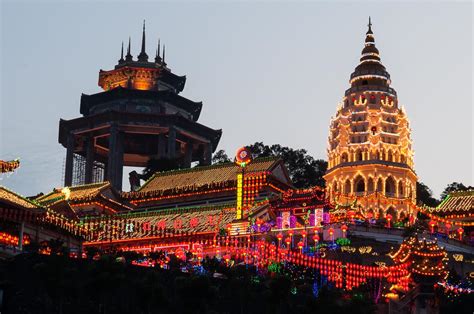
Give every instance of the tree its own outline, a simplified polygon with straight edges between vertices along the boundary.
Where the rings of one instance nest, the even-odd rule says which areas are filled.
[[[462,183],[454,182],[452,183],[447,185],[447,186],[443,192],[441,194],[440,199],[441,201],[445,199],[450,193],[455,192],[462,191],[466,191],[474,189],[474,187],[470,186],[467,186],[467,187]]]
[[[228,156],[225,151],[221,149],[215,153],[214,154],[212,158],[212,164],[220,164],[228,162],[231,162],[231,160]]]
[[[254,158],[261,157],[280,157],[284,162],[295,187],[300,188],[307,188],[313,186],[325,187],[325,183],[323,176],[327,169],[327,162],[320,159],[315,159],[307,153],[306,149],[299,149],[295,150],[291,148],[282,146],[277,144],[269,146],[265,145],[261,142],[257,142],[247,146],[252,153]]]
[[[433,197],[433,193],[431,189],[426,185],[422,182],[417,182],[416,190],[417,192],[417,203],[421,203],[428,206],[432,207],[436,207],[439,203],[439,201]]]

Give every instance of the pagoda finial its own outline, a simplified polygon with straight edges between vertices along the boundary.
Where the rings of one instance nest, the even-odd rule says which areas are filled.
[[[129,37],[129,41],[127,50],[127,54],[125,58],[126,61],[133,61],[133,58],[131,54],[131,37]]]
[[[166,48],[164,44],[163,46],[163,65],[167,66],[166,65],[165,58],[165,48]]]
[[[144,62],[148,61],[148,56],[145,51],[145,46],[146,41],[145,36],[145,19],[143,22],[142,40],[141,47],[141,51],[139,55],[138,56],[138,61],[142,61]]]
[[[121,51],[121,56],[118,62],[119,64],[124,62],[125,61],[124,58],[124,44],[122,40]]]
[[[160,56],[160,39],[158,39],[158,44],[156,52],[155,61],[155,63],[161,63],[162,60]]]
[[[372,25],[371,21],[371,17],[369,15],[369,19],[368,30],[366,34],[373,34],[371,27]]]

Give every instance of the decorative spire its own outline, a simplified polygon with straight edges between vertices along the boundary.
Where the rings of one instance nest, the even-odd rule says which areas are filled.
[[[127,50],[127,54],[125,58],[126,61],[133,61],[133,58],[131,54],[131,37],[129,37],[129,41]]]
[[[160,39],[158,39],[158,44],[156,52],[155,61],[155,63],[161,63],[162,60],[160,56]]]
[[[119,64],[123,63],[125,61],[124,58],[124,44],[122,40],[121,51],[121,56],[119,60],[118,61]]]
[[[148,56],[145,51],[145,19],[143,22],[142,40],[141,47],[141,51],[139,55],[138,56],[138,61],[145,62],[149,61],[148,60]]]
[[[162,62],[165,67],[167,65],[165,61],[165,45],[163,45],[163,61]]]
[[[366,34],[373,34],[371,27],[372,25],[371,21],[371,17],[369,15],[369,19],[368,30]]]

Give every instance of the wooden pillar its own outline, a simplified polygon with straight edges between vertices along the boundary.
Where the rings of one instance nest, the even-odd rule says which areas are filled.
[[[109,145],[108,159],[107,168],[107,178],[111,185],[118,190],[122,189],[123,160],[123,134],[119,130],[117,124],[112,124],[110,128]]]
[[[20,251],[24,250],[23,249],[23,244],[24,228],[25,223],[23,220],[20,225],[19,239],[18,242],[19,242],[18,245]]]
[[[189,140],[186,144],[185,151],[184,163],[184,167],[190,168],[191,167],[192,159],[193,143],[190,141]]]
[[[94,155],[94,139],[91,135],[87,140],[86,145],[86,156],[85,177],[85,184],[89,184],[92,183],[93,179],[93,175]]]
[[[160,133],[158,136],[158,157],[159,159],[167,157],[166,156],[166,140],[165,135],[164,133]]]
[[[175,159],[176,155],[176,131],[173,126],[169,128],[168,137],[168,156],[166,156],[170,159]]]
[[[75,144],[74,134],[70,132],[67,136],[67,142],[66,146],[67,150],[66,156],[65,173],[64,185],[67,186],[71,186],[72,184],[73,168],[73,159]]]
[[[204,150],[203,163],[205,165],[211,165],[212,157],[212,143],[208,142],[210,143],[205,144]]]

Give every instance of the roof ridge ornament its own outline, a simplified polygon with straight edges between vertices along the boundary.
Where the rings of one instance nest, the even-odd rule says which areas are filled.
[[[138,56],[138,61],[145,62],[149,61],[148,60],[148,56],[146,53],[146,43],[145,26],[145,19],[143,22],[142,38],[141,47],[141,51],[139,55]]]
[[[133,61],[133,56],[131,54],[131,38],[129,35],[129,41],[127,50],[127,54],[125,58],[126,61]]]
[[[118,61],[119,64],[123,63],[125,61],[124,58],[124,44],[122,40],[121,51],[121,56],[119,60]]]
[[[162,61],[160,54],[161,53],[160,48],[160,37],[158,40],[158,44],[156,52],[155,61],[155,63],[161,63]]]

